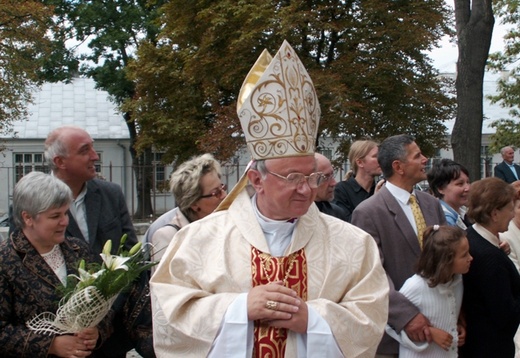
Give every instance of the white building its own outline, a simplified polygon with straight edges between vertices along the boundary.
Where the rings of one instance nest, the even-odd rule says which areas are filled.
[[[115,105],[108,100],[108,94],[103,91],[95,90],[93,79],[77,78],[71,84],[59,83],[48,83],[43,85],[41,89],[34,94],[34,102],[28,107],[29,113],[29,119],[14,123],[15,138],[2,138],[2,143],[6,148],[0,156],[0,212],[6,212],[11,202],[14,185],[21,176],[33,170],[48,171],[44,164],[43,152],[45,139],[51,130],[64,125],[73,125],[81,127],[88,131],[95,141],[95,147],[100,156],[98,170],[102,176],[121,185],[128,200],[129,208],[132,203],[132,180],[127,179],[132,177],[130,154],[128,150],[129,142],[129,131],[121,114],[117,113]]]

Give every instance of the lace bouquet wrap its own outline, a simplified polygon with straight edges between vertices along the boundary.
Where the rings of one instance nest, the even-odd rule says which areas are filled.
[[[78,269],[79,276],[69,274],[67,286],[63,288],[64,296],[61,300],[56,313],[44,312],[37,315],[26,323],[28,327],[38,333],[57,334],[71,334],[79,332],[86,328],[96,326],[109,312],[111,307],[118,295],[124,290],[143,272],[155,264],[146,260],[149,250],[148,246],[143,247],[141,243],[136,244],[129,252],[121,251],[126,240],[126,234],[121,238],[121,243],[117,255],[110,255],[112,244],[110,239],[105,245],[101,254],[103,264],[90,264],[88,270],[84,261],[80,262]]]

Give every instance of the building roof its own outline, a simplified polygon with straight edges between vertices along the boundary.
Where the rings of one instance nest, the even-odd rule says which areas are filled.
[[[84,129],[95,139],[129,139],[129,131],[121,113],[119,113],[116,105],[110,101],[108,92],[96,89],[94,80],[89,78],[76,78],[68,84],[62,82],[54,83],[46,83],[33,94],[33,104],[28,105],[29,119],[15,122],[13,128],[17,138],[30,139],[45,139],[51,130],[64,125],[75,125]]]
[[[119,113],[116,105],[110,101],[108,92],[96,89],[94,80],[89,78],[76,78],[68,84],[62,82],[54,83],[46,83],[34,93],[34,102],[28,106],[29,119],[15,122],[13,128],[17,138],[30,139],[45,139],[51,130],[64,125],[75,125],[85,129],[95,139],[129,139],[129,131],[121,113]],[[483,135],[494,133],[495,129],[488,126],[495,120],[510,118],[507,108],[503,108],[498,104],[491,104],[488,99],[484,97],[484,121],[482,131]],[[484,96],[497,94],[497,80],[505,74],[498,74],[487,72],[484,78]],[[451,135],[455,119],[445,122]],[[455,77],[456,73],[443,73],[442,76]]]

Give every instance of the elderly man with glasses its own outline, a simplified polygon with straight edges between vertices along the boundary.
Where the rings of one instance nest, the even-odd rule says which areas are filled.
[[[322,177],[320,181],[320,184],[316,191],[315,204],[321,212],[338,218],[345,221],[348,221],[348,214],[343,208],[333,203],[335,187],[337,183],[334,176],[334,170],[329,159],[320,153],[316,153],[315,157],[317,165],[317,170],[322,173]]]
[[[170,245],[151,281],[151,288],[161,310],[153,316],[173,331],[153,332],[156,357],[372,357],[386,323],[389,288],[374,240],[365,232],[341,220],[321,213],[313,203],[319,186],[325,176],[317,169],[314,150],[320,112],[312,82],[293,49],[286,41],[273,59],[265,50],[246,79],[238,99],[238,113],[253,160],[247,172],[223,201],[216,212],[185,227],[176,234],[177,247]]]

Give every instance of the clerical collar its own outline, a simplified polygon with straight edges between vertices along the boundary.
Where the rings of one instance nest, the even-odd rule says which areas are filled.
[[[272,225],[281,224],[285,224],[289,223],[290,224],[294,224],[297,222],[298,218],[292,218],[288,220],[277,220],[271,219],[263,215],[259,210],[257,206],[257,196],[255,193],[252,198],[252,202],[254,211],[257,217],[267,224],[274,224]]]
[[[284,256],[285,251],[289,246],[291,242],[295,226],[294,223],[289,222],[286,220],[273,220],[264,216],[259,210],[257,206],[257,198],[256,194],[252,198],[252,207],[259,224],[264,234],[271,255],[277,257]]]

